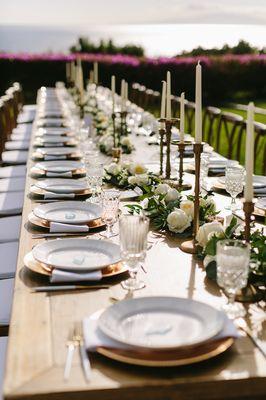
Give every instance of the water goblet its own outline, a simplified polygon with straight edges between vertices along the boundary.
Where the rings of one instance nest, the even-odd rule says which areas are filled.
[[[137,280],[137,273],[141,265],[144,261],[146,257],[147,247],[147,237],[149,229],[149,219],[144,216],[140,215],[124,215],[119,218],[120,239],[120,243],[121,255],[123,263],[128,267],[130,278],[123,282],[122,281],[122,286],[125,290],[132,291],[138,290],[146,286],[145,285],[144,282]]]
[[[106,224],[107,228],[105,232],[103,232],[99,234],[107,239],[117,235],[119,234],[113,231],[113,226],[117,220],[118,216],[119,206],[119,202],[120,192],[117,190],[106,190],[102,192],[102,205],[103,209],[102,216],[102,221]]]
[[[250,245],[241,241],[228,239],[226,240],[218,241],[216,258],[217,264],[217,284],[224,289],[226,294],[228,297],[228,303],[222,307],[231,319],[243,316],[246,314],[244,307],[240,304],[235,302],[235,297],[238,291],[247,286],[250,256]]]
[[[244,172],[245,172],[244,168],[239,165],[230,165],[226,167],[225,178],[225,188],[227,192],[231,195],[231,205],[225,208],[228,209],[232,211],[234,211],[241,208],[241,207],[237,205],[236,200],[237,195],[241,193],[243,191],[244,177]]]
[[[86,158],[85,160],[86,174],[87,182],[90,189],[91,189],[92,195],[88,200],[88,201],[93,203],[97,203],[100,201],[99,197],[101,190],[102,182],[103,178],[104,168],[103,164],[94,159],[93,163]]]
[[[208,191],[208,177],[210,158],[210,153],[208,152],[204,152],[201,154],[200,173],[200,185],[201,189]]]

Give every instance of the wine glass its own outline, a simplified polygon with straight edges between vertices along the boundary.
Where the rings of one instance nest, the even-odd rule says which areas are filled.
[[[137,280],[137,273],[141,264],[146,258],[147,246],[147,237],[149,229],[149,220],[147,217],[140,215],[125,215],[120,218],[119,222],[120,234],[120,243],[121,255],[123,263],[128,267],[130,278],[123,282],[122,283],[122,287],[127,290],[132,291],[140,289],[146,286],[145,285],[144,282]]]
[[[235,318],[243,316],[246,314],[244,307],[240,304],[235,302],[236,292],[247,286],[250,256],[250,245],[241,241],[228,239],[228,240],[217,241],[217,253],[216,257],[217,265],[217,284],[224,289],[228,297],[228,303],[222,307],[227,313],[230,318]]]
[[[200,187],[205,190],[208,191],[208,177],[210,158],[210,153],[208,152],[203,152],[201,156],[200,169]]]
[[[115,222],[116,222],[118,217],[119,203],[120,192],[117,190],[106,190],[102,192],[102,204],[103,208],[102,217],[103,222],[105,223],[107,227],[106,231],[100,233],[100,235],[108,239],[114,236],[118,235],[119,234],[113,231],[113,226]]]
[[[102,182],[103,178],[104,170],[104,165],[98,161],[95,157],[92,160],[92,156],[85,155],[84,159],[85,163],[86,173],[86,177],[89,188],[91,189],[92,195],[92,196],[87,200],[94,203],[98,203],[99,201],[99,195],[101,191]]]
[[[245,169],[239,165],[230,165],[226,168],[225,177],[225,188],[227,192],[231,195],[231,202],[230,206],[226,207],[228,209],[232,211],[234,211],[241,208],[242,207],[237,206],[236,200],[236,196],[242,192],[243,191],[244,177]]]

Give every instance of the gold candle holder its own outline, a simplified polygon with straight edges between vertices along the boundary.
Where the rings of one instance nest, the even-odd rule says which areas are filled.
[[[196,252],[197,247],[196,242],[196,237],[199,227],[199,213],[200,201],[199,197],[200,193],[200,168],[201,154],[203,151],[203,143],[194,143],[193,145],[193,149],[195,157],[195,185],[194,192],[195,196],[194,203],[194,210],[193,229],[192,240],[189,240],[182,243],[180,247],[183,251],[191,254],[195,254]]]
[[[163,154],[164,138],[165,134],[165,130],[163,129],[159,129],[160,141],[160,176],[163,176],[163,158],[164,158]]]
[[[170,155],[171,145],[172,127],[176,124],[179,119],[175,118],[170,119],[170,120],[163,118],[162,118],[158,120],[160,121],[158,122],[164,122],[165,124],[166,147],[166,157],[165,174],[165,178],[169,180],[171,179],[171,166]]]
[[[116,115],[114,111],[112,114],[112,119],[113,131],[114,147],[115,149],[116,147],[116,125],[115,121],[116,119]]]
[[[112,161],[116,163],[119,163],[121,158],[121,148],[119,147],[113,147],[112,150],[112,156],[113,160]]]
[[[191,142],[187,141],[180,141],[176,144],[178,145],[179,157],[179,173],[178,188],[181,190],[190,190],[192,187],[192,185],[188,183],[184,183],[183,180],[183,161],[185,149],[188,146],[192,144]]]
[[[254,211],[254,202],[252,201],[245,201],[243,204],[243,208],[245,216],[245,241],[248,242],[250,241],[251,221],[251,218],[252,214]]]

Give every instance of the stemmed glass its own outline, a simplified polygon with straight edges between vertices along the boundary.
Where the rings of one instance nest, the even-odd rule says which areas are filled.
[[[113,231],[113,226],[116,221],[117,221],[119,208],[119,202],[120,192],[117,190],[106,190],[102,192],[102,204],[103,208],[102,217],[103,222],[105,223],[107,227],[106,231],[102,232],[100,235],[108,239],[114,236],[118,235],[119,234]]]
[[[225,208],[232,210],[233,211],[242,208],[237,206],[236,201],[236,196],[242,192],[243,190],[244,176],[244,172],[245,172],[244,168],[239,165],[230,165],[226,167],[225,178],[225,188],[227,192],[231,195],[231,202],[230,206]]]
[[[86,172],[86,177],[89,188],[91,189],[92,195],[88,200],[89,201],[95,203],[99,202],[99,195],[101,191],[102,182],[103,178],[104,170],[104,165],[94,158],[92,163],[92,157],[85,154],[84,160],[85,164]]]
[[[120,218],[119,222],[120,234],[120,243],[121,255],[123,263],[128,267],[130,278],[123,282],[122,283],[122,287],[127,290],[132,291],[140,289],[146,286],[145,285],[144,282],[137,280],[137,273],[141,264],[145,260],[146,256],[147,248],[147,237],[149,229],[149,219],[144,216],[136,215],[125,215]]]
[[[210,153],[208,152],[203,152],[201,156],[200,171],[200,185],[201,189],[206,189],[204,190],[208,191],[208,177],[210,158]]]
[[[228,240],[217,241],[217,253],[216,257],[217,263],[217,284],[224,289],[228,297],[228,303],[222,307],[231,319],[243,316],[246,314],[244,307],[240,304],[235,302],[235,298],[237,291],[247,286],[250,256],[250,244],[237,240]]]

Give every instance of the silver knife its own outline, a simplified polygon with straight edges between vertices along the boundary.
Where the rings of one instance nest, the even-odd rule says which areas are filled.
[[[31,291],[34,292],[51,292],[77,290],[92,290],[103,289],[107,289],[111,287],[111,285],[56,285],[52,286],[40,286],[31,288]]]

